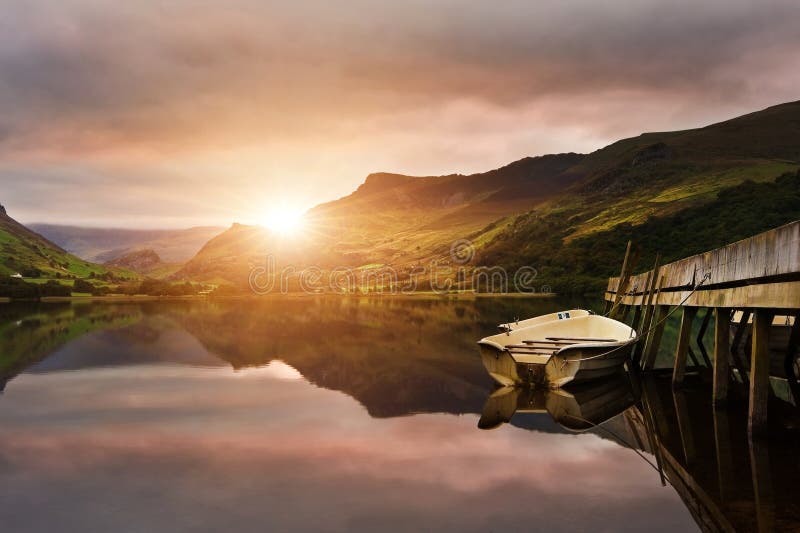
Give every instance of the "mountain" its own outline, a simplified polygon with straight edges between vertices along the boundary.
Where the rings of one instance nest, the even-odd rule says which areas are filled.
[[[163,261],[170,263],[183,262],[191,258],[210,239],[225,229],[213,226],[171,230],[141,230],[102,228],[97,228],[44,224],[30,224],[31,228],[67,251],[87,260],[100,263],[108,262],[131,252],[149,249],[158,254]]]
[[[100,265],[94,264],[76,257],[41,235],[24,226],[9,216],[4,208],[0,205],[0,275],[4,278],[18,274],[32,278],[47,277],[77,277],[102,276],[112,272],[125,274]]]
[[[162,278],[172,274],[180,268],[181,263],[164,263],[156,252],[151,249],[146,249],[142,250],[134,250],[103,264],[110,267],[116,267],[129,270],[155,278]]]
[[[276,258],[278,265],[369,268],[388,265],[402,271],[434,259],[448,260],[451,243],[468,238],[477,253],[470,266],[537,267],[542,282],[566,293],[596,287],[618,266],[625,247],[618,242],[623,234],[637,241],[658,234],[645,257],[651,259],[654,245],[669,246],[672,254],[684,255],[698,246],[717,246],[733,240],[742,230],[742,224],[729,224],[722,228],[712,216],[720,217],[726,201],[747,194],[793,197],[793,176],[800,166],[800,102],[791,102],[716,124],[690,130],[644,134],[619,141],[587,155],[572,153],[526,158],[495,170],[478,174],[417,177],[385,173],[372,174],[351,195],[310,209],[304,233],[288,240],[259,227],[236,224],[207,243],[175,276],[245,286],[251,266],[263,265],[268,254]],[[793,208],[784,202],[758,204],[762,216],[748,226],[749,235],[759,232],[764,224],[778,224],[795,216]],[[692,213],[693,234],[681,231],[682,218]],[[661,227],[678,224],[666,233]]]
[[[585,156],[569,153],[522,159],[498,169],[480,174],[415,177],[386,173],[371,174],[357,190],[344,198],[317,206],[307,212],[304,234],[289,239],[278,236],[263,228],[236,224],[210,241],[175,276],[204,281],[224,281],[240,284],[246,281],[250,266],[264,263],[267,254],[274,254],[284,264],[357,267],[372,264],[408,265],[448,251],[450,242],[477,231],[496,220],[544,203],[579,180],[583,174],[571,170]]]
[[[486,241],[475,259],[483,264],[499,265],[511,270],[523,265],[536,266],[543,281],[561,292],[595,291],[604,286],[607,275],[617,274],[626,243],[630,239],[642,247],[641,264],[651,264],[658,251],[664,261],[670,261],[732,242],[800,218],[800,142],[800,102],[792,102],[698,129],[661,133],[649,133],[620,141],[586,156],[580,165],[586,172],[584,179],[570,187],[553,207],[533,210],[514,218],[499,231],[485,232],[475,238]]]

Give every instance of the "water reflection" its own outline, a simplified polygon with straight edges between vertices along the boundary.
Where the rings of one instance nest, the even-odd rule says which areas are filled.
[[[740,411],[716,413],[691,390],[676,396],[659,381],[607,383],[568,392],[494,390],[480,363],[474,342],[511,317],[540,314],[581,303],[540,300],[479,300],[306,298],[239,303],[175,303],[0,306],[0,370],[9,383],[0,399],[0,515],[11,530],[374,530],[624,530],[749,529],[795,525],[798,512],[781,486],[798,473],[796,457],[777,446],[749,448]],[[662,488],[658,475],[632,448],[658,467],[671,488]],[[477,427],[503,426],[489,433]]]
[[[583,431],[594,428],[619,415],[636,403],[636,396],[628,378],[623,375],[615,379],[606,380],[571,388],[554,390],[539,388],[534,389],[525,387],[501,387],[490,394],[484,406],[478,424],[480,429],[493,429],[510,421],[516,413],[546,413],[558,424],[570,431]]]

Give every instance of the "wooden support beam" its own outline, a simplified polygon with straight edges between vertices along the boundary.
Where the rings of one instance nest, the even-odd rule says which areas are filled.
[[[736,496],[730,492],[734,484],[735,472],[728,417],[728,412],[725,410],[715,410],[713,415],[718,481],[720,500],[722,502],[733,499],[731,496]]]
[[[635,309],[633,319],[631,325],[632,329],[639,333],[639,323],[641,318],[642,312],[642,305],[634,305]]]
[[[656,360],[660,347],[663,334],[666,324],[666,318],[670,311],[670,306],[658,306],[655,315],[655,326],[648,337],[646,346],[644,350],[642,362],[642,368],[649,370],[654,368]]]
[[[691,307],[684,307],[683,312],[675,355],[673,375],[672,381],[673,387],[680,387],[684,381],[686,362],[691,334],[691,329],[693,320],[697,312],[697,308]]]
[[[621,270],[620,281],[617,291],[617,296],[608,314],[611,318],[615,318],[618,313],[618,307],[627,290],[632,270],[632,266],[630,263],[631,250],[632,246],[632,242],[630,239],[627,244],[626,250]]]
[[[651,321],[653,308],[651,304],[656,287],[660,256],[657,254],[653,270],[647,279],[646,291],[642,296],[641,304],[643,308],[643,319],[640,328],[637,332],[639,336],[645,336],[645,341]],[[644,352],[644,344],[640,342],[635,345],[633,357],[634,361],[638,363],[642,357]]]
[[[696,338],[696,342],[706,366],[710,368],[712,367],[712,363],[709,358],[704,343],[704,338],[713,313],[713,308],[708,308],[705,314]]]
[[[749,382],[748,373],[740,356],[739,350],[742,338],[745,336],[746,331],[749,326],[748,322],[750,319],[752,312],[749,310],[743,310],[742,317],[738,325],[731,344],[730,353],[734,363],[738,371],[741,381],[746,384]]]
[[[695,462],[696,454],[695,440],[693,435],[687,400],[684,391],[677,390],[673,390],[673,401],[677,419],[683,454],[685,461],[685,465],[688,469]]]
[[[753,491],[755,498],[755,506],[757,523],[759,532],[770,532],[778,530],[775,523],[775,502],[769,453],[766,443],[749,440],[751,472],[753,483]]]
[[[767,429],[767,406],[770,388],[769,377],[770,360],[769,355],[769,336],[773,317],[773,313],[767,309],[756,309],[753,318],[752,341],[750,372],[749,410],[748,417],[748,432],[751,437],[763,435]]]
[[[730,378],[730,308],[716,308],[714,311],[715,322],[714,326],[713,383],[712,388],[713,404],[718,407],[726,404],[727,400],[728,387]]]

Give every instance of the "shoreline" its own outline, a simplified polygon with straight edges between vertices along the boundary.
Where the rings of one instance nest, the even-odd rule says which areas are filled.
[[[286,298],[291,299],[316,297],[369,298],[413,298],[467,300],[486,298],[549,298],[556,297],[558,293],[482,293],[466,292],[440,293],[429,291],[420,292],[391,294],[392,293],[352,294],[320,293],[281,293],[262,295],[241,295],[219,296],[197,295],[171,296],[137,295],[75,296],[53,296],[43,297],[37,300],[16,300],[6,297],[0,297],[0,304],[21,302],[62,303],[100,302],[109,303],[128,303],[162,301],[213,301],[244,300],[249,301],[267,298],[273,299],[280,298]]]

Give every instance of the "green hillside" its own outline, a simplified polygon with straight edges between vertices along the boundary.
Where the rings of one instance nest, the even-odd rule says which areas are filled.
[[[665,263],[715,248],[800,219],[800,170],[762,183],[747,181],[735,186],[721,189],[712,200],[687,207],[670,214],[650,217],[640,224],[624,222],[611,228],[573,239],[567,239],[571,229],[569,216],[563,213],[552,213],[545,216],[530,214],[518,218],[513,225],[490,243],[481,253],[480,263],[500,265],[511,270],[524,265],[534,265],[538,270],[540,283],[562,293],[596,293],[604,289],[608,276],[617,275],[627,242],[631,239],[641,250],[640,271],[653,263],[658,252]]]
[[[677,258],[765,230],[798,217],[791,202],[780,201],[783,194],[792,199],[793,177],[777,178],[800,169],[800,102],[792,102],[699,129],[645,134],[614,143],[590,154],[563,154],[523,159],[494,171],[466,176],[412,177],[395,174],[373,174],[350,196],[312,208],[304,234],[284,240],[259,227],[235,225],[210,241],[175,277],[244,286],[251,266],[263,264],[268,253],[280,263],[296,266],[376,268],[385,265],[404,273],[414,265],[449,259],[450,244],[459,239],[469,239],[478,251],[471,266],[533,266],[540,270],[541,282],[565,293],[597,287],[618,268],[627,237],[663,252],[668,259]],[[730,207],[748,193],[754,205]]]
[[[132,280],[139,278],[138,274],[125,269],[104,266],[85,261],[67,252],[40,235],[32,231],[8,216],[4,208],[0,205],[0,284],[8,289],[0,292],[21,296],[43,293],[30,284],[45,286],[49,295],[58,295],[69,294],[69,290],[59,290],[56,283],[72,287],[73,283],[91,279],[96,285],[111,281]],[[48,281],[48,285],[41,285]]]

